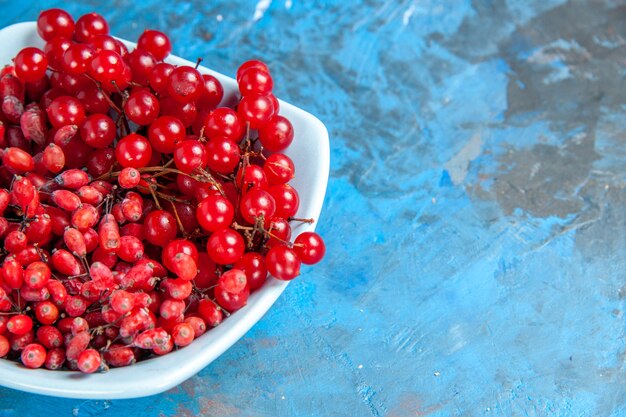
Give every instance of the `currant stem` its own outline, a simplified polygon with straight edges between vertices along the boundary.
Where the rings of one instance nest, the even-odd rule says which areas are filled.
[[[315,219],[311,218],[305,218],[289,217],[288,220],[289,222],[293,221],[297,221],[305,223],[311,224],[315,222]]]
[[[186,231],[184,227],[177,211],[177,209],[174,203],[175,202],[170,201],[174,214],[175,217],[178,225],[183,234],[183,237],[186,238],[188,236]]]

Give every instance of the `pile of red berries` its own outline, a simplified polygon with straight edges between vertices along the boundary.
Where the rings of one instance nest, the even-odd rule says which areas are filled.
[[[189,66],[175,66],[163,61],[172,49],[167,35],[150,29],[143,32],[133,52],[110,35],[106,19],[95,13],[85,14],[76,21],[62,9],[42,11],[36,26],[46,44],[43,50],[27,46],[0,73],[0,239],[0,358],[19,359],[26,367],[79,370],[88,373],[126,365],[185,346],[246,304],[250,293],[265,284],[268,273],[283,281],[297,277],[301,264],[319,263],[326,249],[320,236],[312,232],[301,233],[291,244],[291,221],[312,221],[294,218],[299,206],[298,192],[287,183],[294,178],[294,162],[283,152],[295,137],[291,123],[279,113],[279,103],[272,93],[273,81],[266,64],[248,60],[238,69],[237,80],[241,97],[235,108],[219,107],[224,91],[218,79]]]

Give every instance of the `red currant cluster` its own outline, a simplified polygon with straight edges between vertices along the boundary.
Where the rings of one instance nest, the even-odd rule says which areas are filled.
[[[235,108],[217,107],[225,94],[218,79],[189,66],[175,66],[163,61],[172,49],[167,35],[150,29],[143,32],[133,52],[110,35],[106,19],[95,13],[83,15],[76,22],[62,9],[43,10],[37,21],[38,32],[46,43],[44,49],[25,48],[0,73],[0,239],[0,358],[20,359],[26,367],[66,368],[89,373],[130,364],[154,354],[161,355],[187,345],[247,302],[250,293],[265,284],[268,273],[281,280],[291,280],[299,274],[301,265],[320,262],[326,249],[320,236],[312,232],[301,233],[291,244],[291,221],[313,221],[294,218],[299,206],[298,192],[287,183],[294,177],[294,163],[283,152],[295,137],[291,123],[279,113],[279,103],[272,93],[273,81],[266,64],[248,60],[238,69],[237,78],[241,99]]]

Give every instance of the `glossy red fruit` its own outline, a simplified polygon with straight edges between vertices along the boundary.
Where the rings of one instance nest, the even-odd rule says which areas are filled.
[[[204,87],[202,94],[198,100],[197,104],[200,109],[207,110],[212,110],[218,106],[222,99],[224,94],[223,88],[221,84],[217,78],[209,74],[202,74],[202,76]]]
[[[12,147],[5,150],[2,156],[2,161],[3,165],[13,172],[18,173],[23,173],[28,172],[34,170],[34,161],[31,155],[25,151],[16,147]]]
[[[259,70],[263,71],[269,74],[270,72],[267,66],[264,62],[257,60],[249,60],[240,65],[236,73],[236,80],[239,81],[243,73],[247,70],[251,68],[255,68]]]
[[[204,122],[204,132],[207,137],[211,139],[217,137],[222,137],[237,142],[242,138],[245,132],[244,125],[235,111],[226,107],[220,107],[211,112]]]
[[[229,228],[219,230],[211,235],[207,243],[207,252],[211,259],[218,264],[225,265],[231,264],[239,260],[245,252],[245,244],[243,239],[240,234],[230,228]]]
[[[268,71],[258,67],[251,67],[242,72],[238,78],[238,84],[240,92],[244,96],[254,94],[266,95],[272,92],[273,86],[273,81],[271,76]]]
[[[175,164],[178,169],[186,173],[190,173],[199,168],[206,166],[207,160],[207,155],[204,147],[200,141],[196,140],[187,140],[180,142],[175,146],[174,155],[173,155]]]
[[[157,63],[152,69],[149,76],[149,84],[152,89],[156,92],[161,95],[166,95],[168,90],[169,77],[174,69],[175,68],[172,64],[166,63]]]
[[[314,232],[304,232],[297,236],[294,242],[294,249],[300,259],[301,259],[302,263],[310,265],[315,264],[321,261],[325,254],[326,249],[325,244],[320,235]]]
[[[21,354],[21,360],[24,365],[28,368],[34,369],[39,368],[44,364],[46,357],[46,351],[44,347],[39,344],[33,343],[26,346],[23,350]]]
[[[266,266],[269,273],[276,278],[282,280],[291,280],[300,274],[300,269],[301,261],[297,254],[294,250],[283,245],[279,245],[270,248],[266,255]]]
[[[93,373],[100,369],[101,363],[101,358],[100,354],[97,350],[93,349],[87,349],[80,353],[77,362],[78,368],[81,372],[86,373]]]
[[[151,53],[154,57],[156,59],[160,61],[166,58],[172,50],[172,45],[166,34],[156,30],[145,30],[140,36],[138,40],[137,47]]]
[[[273,216],[276,210],[276,202],[270,193],[258,187],[254,187],[245,193],[240,202],[240,212],[244,219],[251,224],[255,224],[258,219],[263,218],[265,222],[269,223],[270,218]]]
[[[259,131],[259,140],[264,148],[272,152],[280,152],[286,149],[292,143],[294,136],[294,132],[292,124],[284,117],[280,115],[276,115],[263,126]]]
[[[152,156],[152,147],[146,138],[135,133],[131,133],[120,140],[116,147],[116,158],[118,163],[123,167],[141,168],[146,166],[149,162]]]
[[[177,231],[177,225],[174,216],[165,210],[154,210],[147,215],[144,221],[143,230],[145,238],[151,244],[158,246],[165,246],[176,237]]]
[[[131,94],[124,104],[124,110],[129,120],[139,125],[148,125],[154,121],[158,117],[160,108],[159,102],[156,97],[147,91],[141,90]]]
[[[295,189],[288,184],[281,184],[270,187],[268,191],[275,201],[276,207],[275,215],[287,219],[295,216],[299,208],[300,200],[299,195]]]
[[[263,165],[263,170],[270,185],[274,185],[285,184],[295,177],[295,167],[293,161],[288,156],[281,153],[276,153],[268,156]]]
[[[224,229],[230,226],[234,218],[234,210],[233,206],[228,199],[220,195],[212,195],[202,200],[198,205],[196,211],[197,220],[203,229],[209,232],[215,232],[221,229]]]
[[[89,13],[84,15],[83,15],[77,20],[75,24],[74,37],[78,42],[87,43],[91,41],[96,35],[107,35],[109,32],[109,27],[107,22],[104,17],[96,13]]]
[[[184,140],[186,135],[185,128],[181,121],[177,118],[172,116],[161,116],[152,122],[148,130],[148,138],[152,146],[156,151],[169,154],[174,152],[176,145]]]
[[[248,285],[252,291],[258,289],[264,284],[267,278],[267,270],[264,257],[260,254],[256,252],[248,252],[243,255],[241,259],[234,264],[234,268],[244,271]]]
[[[76,44],[70,44],[66,49],[61,58],[61,69],[68,74],[78,76],[86,73],[90,63],[96,53],[90,45],[84,44]]]
[[[244,123],[248,123],[251,129],[259,129],[264,127],[270,120],[274,116],[275,112],[273,101],[268,96],[251,94],[243,97],[239,103],[237,110],[240,117]]]
[[[15,75],[23,82],[35,82],[41,80],[45,75],[48,64],[48,59],[45,53],[40,49],[32,47],[28,47],[21,50],[16,56],[14,60],[15,66]]]
[[[229,311],[233,311],[237,310],[246,305],[249,297],[250,291],[247,286],[241,291],[237,293],[231,293],[218,286],[215,290],[215,296],[216,300],[220,306]]]
[[[241,160],[241,154],[239,146],[231,140],[221,137],[214,137],[204,146],[208,157],[207,164],[208,168],[216,172],[224,174],[231,174],[237,167]]]
[[[51,8],[41,12],[37,20],[37,30],[40,37],[46,41],[56,38],[71,38],[74,31],[74,21],[70,14],[64,10],[56,8]]]
[[[201,74],[194,68],[187,66],[179,66],[174,69],[170,75],[168,85],[168,94],[175,100],[184,103],[195,101],[200,98],[204,90],[204,83]]]
[[[53,100],[46,110],[50,123],[57,129],[67,125],[81,125],[85,117],[84,107],[76,98],[69,96],[62,96]]]
[[[102,114],[93,114],[86,117],[80,128],[80,135],[82,140],[91,147],[99,149],[108,147],[114,140],[116,136],[116,128],[115,123],[108,115]]]

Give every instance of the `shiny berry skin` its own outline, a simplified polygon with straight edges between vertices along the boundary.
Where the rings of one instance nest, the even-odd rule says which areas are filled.
[[[244,123],[249,123],[251,129],[259,129],[266,125],[274,115],[274,106],[272,101],[269,97],[261,95],[251,95],[243,96],[238,106],[238,114]]]
[[[168,56],[172,49],[171,43],[166,34],[156,30],[145,30],[140,36],[138,40],[137,47],[151,53],[157,60],[161,61]]]
[[[300,200],[298,193],[293,187],[288,184],[281,184],[269,188],[268,191],[275,201],[276,207],[275,215],[287,219],[295,216],[299,208]]]
[[[50,279],[52,273],[46,263],[40,262],[32,262],[24,271],[24,284],[29,287],[33,289],[40,289],[44,287]]]
[[[270,193],[258,187],[254,187],[245,193],[240,202],[240,213],[247,222],[251,224],[255,224],[256,220],[262,217],[264,218],[265,222],[269,224],[269,220],[274,214],[276,210],[276,204],[274,199]]]
[[[24,365],[28,368],[34,369],[39,368],[44,364],[46,357],[46,352],[45,348],[41,345],[36,343],[31,343],[25,347],[21,353],[21,360]]]
[[[204,126],[205,129],[204,134],[210,139],[217,137],[222,137],[237,142],[242,138],[245,132],[244,125],[235,111],[226,107],[220,107],[211,112],[205,121]]]
[[[101,364],[101,357],[99,352],[94,349],[87,349],[79,354],[77,362],[79,370],[84,373],[94,373],[100,368]]]
[[[218,106],[221,101],[223,97],[224,93],[223,87],[217,78],[209,74],[202,74],[204,89],[200,97],[197,102],[198,107],[205,110],[212,110]]]
[[[224,174],[231,174],[240,163],[241,155],[239,146],[231,140],[221,137],[214,137],[206,143],[205,148],[208,157],[207,166],[213,171]]]
[[[34,161],[31,155],[23,150],[19,148],[15,147],[7,148],[2,156],[2,164],[8,168],[13,172],[20,173],[28,172],[34,170]]]
[[[300,259],[294,250],[283,245],[279,245],[270,248],[266,255],[266,266],[269,273],[276,278],[282,280],[292,280],[300,274],[300,269],[301,261]]]
[[[174,216],[165,210],[154,210],[147,215],[144,221],[143,228],[145,239],[150,243],[157,246],[165,246],[176,237],[177,231],[177,225]]]
[[[199,203],[196,210],[196,215],[201,227],[208,232],[215,232],[230,226],[234,217],[234,210],[233,206],[228,199],[220,195],[213,195],[206,198]]]
[[[269,73],[259,68],[252,67],[243,71],[238,79],[239,90],[243,96],[254,94],[266,95],[272,92],[273,86],[273,81]]]
[[[189,102],[185,103],[179,102],[170,97],[166,97],[160,100],[161,112],[161,116],[173,116],[179,119],[185,127],[190,127],[194,122],[198,114],[197,108],[194,102]]]
[[[183,347],[189,345],[194,339],[195,335],[193,327],[187,323],[179,323],[174,326],[171,332],[174,344],[179,347]]]
[[[223,314],[221,310],[212,300],[206,299],[202,299],[198,304],[198,313],[207,325],[214,327],[218,325],[222,322],[223,318]]]
[[[171,64],[167,63],[157,63],[153,68],[150,73],[149,80],[149,84],[152,89],[156,92],[161,95],[167,95],[168,90],[169,78],[171,74],[175,67]]]
[[[182,280],[189,281],[195,278],[198,272],[197,264],[191,256],[184,253],[178,253],[172,258],[171,263],[172,271]]]
[[[133,133],[131,133],[120,140],[116,147],[116,158],[119,164],[123,167],[141,168],[147,166],[152,156],[152,148],[147,139],[140,135]]]
[[[119,54],[113,51],[107,50],[101,50],[100,52],[96,53],[89,63],[88,72],[93,78],[102,83],[109,83],[112,81],[116,81],[123,75],[125,64]]]
[[[226,228],[227,229],[222,229],[212,234],[207,243],[207,251],[211,259],[218,264],[225,265],[231,264],[239,260],[245,252],[245,244],[241,235],[232,229]]]
[[[155,96],[144,90],[140,90],[130,95],[124,106],[124,110],[129,120],[139,125],[148,125],[154,121],[158,117],[160,108],[159,102]]]
[[[37,341],[43,345],[46,349],[52,349],[61,346],[63,342],[62,335],[59,329],[56,327],[48,324],[38,328],[36,334]],[[47,301],[39,303],[38,302],[38,306],[43,304],[47,304],[52,302]]]
[[[136,83],[143,85],[148,85],[151,74],[157,63],[157,61],[150,52],[140,49],[135,49],[134,51],[127,55],[124,59],[132,73],[132,80]]]
[[[75,23],[74,36],[76,41],[83,43],[89,43],[96,35],[105,35],[109,34],[109,27],[107,22],[104,17],[96,13],[89,13],[81,16]]]
[[[194,261],[194,262],[198,263],[199,255],[198,251],[196,247],[193,243],[186,239],[177,239],[168,243],[164,248],[162,254],[162,258],[164,266],[170,270],[172,270],[173,264],[173,259],[176,254],[180,253],[184,253],[190,256]]]
[[[172,116],[161,116],[152,122],[148,130],[148,138],[154,149],[155,150],[162,153],[173,153],[178,143],[183,141],[186,135],[185,128],[181,121],[177,118]]]
[[[174,155],[174,161],[177,168],[186,173],[192,173],[195,169],[204,167],[207,162],[207,155],[204,147],[200,141],[194,140],[187,140],[180,142],[175,146]]]
[[[294,249],[302,262],[302,263],[310,265],[318,263],[325,256],[325,244],[320,235],[314,232],[304,232],[297,236],[294,242]]]
[[[122,236],[120,239],[120,244],[118,249],[116,253],[119,258],[125,261],[130,263],[134,263],[142,257],[144,253],[144,247],[142,243],[139,239],[134,236]]]
[[[276,115],[259,130],[259,140],[264,148],[272,152],[280,152],[284,150],[292,143],[294,136],[294,132],[292,124],[284,117],[280,115]]]
[[[263,165],[263,170],[270,185],[274,185],[285,184],[295,177],[295,167],[293,161],[287,156],[280,153],[276,153],[268,156]]]
[[[37,20],[37,30],[40,37],[46,41],[49,41],[54,38],[71,38],[73,34],[75,25],[73,19],[69,13],[61,9],[56,8],[52,8],[41,12]]]
[[[236,181],[238,187],[242,190],[244,195],[250,188],[257,187],[264,189],[268,188],[268,183],[264,171],[260,166],[253,164],[244,166],[237,172]]]
[[[249,286],[250,290],[255,290],[261,287],[265,282],[267,278],[267,269],[265,265],[265,260],[263,256],[256,252],[248,252],[243,255],[241,259],[236,262],[233,267],[241,270],[245,273],[248,286]]]
[[[51,142],[44,150],[43,157],[43,163],[47,170],[53,173],[57,173],[61,171],[65,165],[65,155],[62,148]]]
[[[32,319],[28,316],[23,314],[19,314],[11,316],[6,325],[7,330],[12,334],[19,336],[28,333],[33,327],[33,323]]]
[[[80,75],[85,73],[88,69],[89,65],[95,54],[95,52],[92,47],[86,44],[71,44],[64,53],[61,60],[61,67],[66,73],[74,75]]]
[[[99,113],[103,114],[107,113],[109,109],[109,105],[104,92],[100,90],[94,85],[91,85],[82,87],[76,91],[75,96],[83,103],[86,113],[91,114]]]
[[[58,37],[50,40],[46,43],[44,47],[44,51],[48,59],[48,65],[52,68],[59,70],[63,70],[63,59],[65,52],[72,44],[71,40],[68,38]]]
[[[48,64],[48,59],[45,53],[40,49],[32,47],[28,47],[21,50],[14,59],[16,76],[23,82],[35,82],[44,78]]]
[[[291,227],[289,223],[285,218],[279,217],[275,215],[270,219],[269,226],[265,227],[268,232],[269,239],[265,244],[267,248],[274,246],[284,244],[290,240],[291,236]]]
[[[59,311],[56,305],[50,301],[43,301],[36,304],[34,309],[37,320],[42,324],[46,325],[50,325],[54,323],[58,319],[59,315]]]
[[[80,135],[82,140],[91,147],[99,149],[108,147],[114,140],[116,136],[116,126],[114,121],[108,115],[102,114],[93,114],[86,117],[80,128]]]
[[[184,103],[195,101],[201,96],[204,90],[204,83],[201,74],[194,68],[187,66],[181,66],[175,68],[170,75],[168,85],[168,94],[175,100]]]
[[[269,74],[270,72],[266,64],[261,61],[257,60],[249,60],[240,65],[236,73],[236,80],[239,81],[243,73],[247,70],[251,68],[255,68],[261,71],[263,71]]]
[[[104,174],[110,170],[115,162],[115,149],[108,147],[107,148],[97,149],[90,154],[89,153],[88,159],[86,165],[88,171],[93,177],[97,177]]]
[[[81,124],[85,118],[85,114],[83,106],[76,98],[69,96],[62,96],[53,100],[46,110],[50,123],[56,128],[60,128],[67,125],[81,125]]]
[[[116,52],[120,55],[120,50],[119,45],[115,38],[109,35],[97,35],[91,39],[89,45],[93,48],[96,53],[102,50],[108,50]]]
[[[236,268],[230,270],[223,273],[218,280],[217,286],[230,293],[239,293],[245,288],[247,284],[247,280],[245,272]]]
[[[216,300],[221,307],[231,312],[237,310],[246,305],[249,297],[250,291],[247,286],[241,291],[237,293],[231,293],[218,286],[215,290],[215,296]]]
[[[122,170],[118,178],[118,182],[120,186],[125,189],[130,189],[136,187],[140,183],[141,177],[140,172],[136,169],[131,167],[127,167]]]

